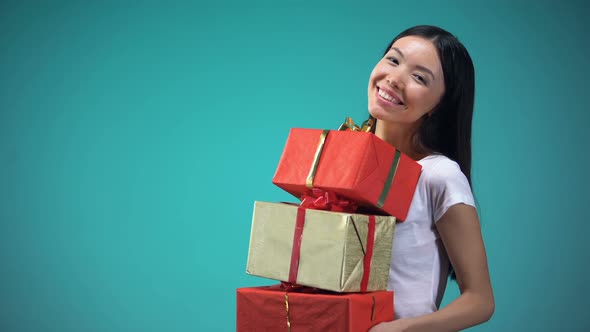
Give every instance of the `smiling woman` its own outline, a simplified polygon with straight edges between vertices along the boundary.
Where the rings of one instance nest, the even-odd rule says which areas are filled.
[[[472,61],[464,46],[449,32],[435,26],[417,26],[404,31],[392,41],[370,75],[368,90],[368,107],[370,115],[376,122],[374,133],[421,164],[423,168],[407,218],[397,225],[393,243],[388,289],[394,290],[395,320],[372,327],[371,332],[388,331],[456,331],[487,321],[494,312],[494,302],[483,241],[471,187],[471,126],[474,96],[474,70]],[[457,280],[462,295],[438,311],[449,275]]]
[[[431,113],[439,102],[445,89],[443,70],[436,50],[433,44],[424,38],[413,36],[407,36],[396,41],[394,45],[387,52],[371,73],[369,85],[369,111],[372,116],[382,120],[379,126],[381,134],[392,133],[402,134],[399,127],[406,128],[406,132],[414,132],[424,116]],[[398,130],[383,130],[385,122],[390,125],[398,123]]]

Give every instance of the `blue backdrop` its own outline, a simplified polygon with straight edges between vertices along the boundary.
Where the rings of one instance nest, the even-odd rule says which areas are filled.
[[[473,144],[473,183],[478,200],[496,299],[496,311],[491,321],[472,331],[586,331],[590,326],[586,300],[590,294],[586,266],[590,261],[588,207],[589,163],[586,133],[590,118],[587,106],[589,6],[580,2],[519,1],[483,2],[466,1],[397,3],[321,1],[175,2],[30,2],[2,1],[0,8],[0,331],[231,331],[235,329],[235,288],[275,283],[244,274],[253,201],[295,201],[270,183],[290,127],[336,128],[346,115],[361,121],[367,116],[366,88],[370,71],[389,42],[399,31],[417,24],[436,24],[458,35],[474,57],[477,81]],[[449,285],[444,304],[458,294],[456,282]]]

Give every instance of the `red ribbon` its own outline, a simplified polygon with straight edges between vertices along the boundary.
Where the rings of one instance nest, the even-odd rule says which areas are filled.
[[[302,238],[303,229],[305,221],[305,208],[302,207],[298,207],[296,220],[296,224],[294,234],[291,260],[290,264],[289,279],[288,281],[293,284],[296,283],[299,265],[301,244]]]
[[[374,243],[375,225],[376,221],[374,215],[369,215],[369,220],[367,236],[367,247],[366,252],[364,256],[363,267],[363,275],[360,288],[361,292],[366,292],[369,280],[370,274],[370,270],[373,252]]]
[[[358,207],[356,203],[339,197],[333,192],[323,190],[314,187],[311,191],[302,194],[300,207],[337,212],[345,212],[354,213]]]
[[[315,188],[309,193],[302,194],[302,201],[297,211],[296,222],[294,233],[292,251],[288,281],[291,287],[299,287],[296,284],[300,258],[302,235],[305,223],[305,213],[307,208],[322,210],[327,210],[337,212],[353,212],[357,209],[357,205],[353,202],[338,197],[335,193]],[[366,251],[363,260],[363,275],[360,287],[361,292],[367,291],[370,274],[370,270],[374,244],[375,226],[375,215],[369,215],[369,220],[366,247]]]
[[[331,291],[319,289],[314,287],[304,286],[296,284],[283,281],[280,284],[275,286],[275,287],[286,292],[305,293],[313,294],[317,293],[325,294],[329,294],[336,293]]]

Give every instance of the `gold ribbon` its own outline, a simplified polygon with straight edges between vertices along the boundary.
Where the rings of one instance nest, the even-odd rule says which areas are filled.
[[[317,166],[318,168],[320,158],[324,145],[327,136],[329,132],[329,130],[323,130],[322,134],[320,136],[320,141],[318,145],[310,171],[306,180],[306,187],[310,189],[314,188],[313,187],[313,181],[317,171]]]
[[[344,123],[342,123],[338,130],[341,131],[352,131],[369,132],[372,130],[374,123],[374,119],[371,117],[365,121],[363,122],[362,127],[360,127],[354,123],[354,122],[350,117],[346,117]]]
[[[376,301],[374,294],[372,297],[372,301],[371,318],[371,322],[375,321],[374,320],[375,313]]]
[[[398,167],[401,155],[400,151],[396,149],[393,161],[389,171],[386,181],[376,205],[378,208],[382,208],[389,192]],[[323,130],[316,150],[310,171],[306,179],[306,187],[309,189],[313,189],[313,183],[317,170],[321,156],[329,130]],[[363,123],[362,127],[358,127],[350,117],[346,117],[344,123],[339,127],[339,131],[349,131],[370,132],[374,124],[374,119],[371,117],[365,121]]]
[[[383,207],[386,199],[389,192],[398,167],[401,156],[400,151],[396,149],[395,155],[383,188],[376,205],[379,209]],[[370,132],[375,124],[375,119],[371,117],[362,123],[362,127],[360,127],[354,123],[354,122],[350,117],[346,117],[344,122],[339,128],[340,131],[349,131]]]
[[[289,332],[291,331],[291,324],[289,314],[289,309],[288,294],[289,293],[285,292],[285,303],[286,311],[287,327]]]
[[[310,171],[306,180],[306,187],[312,190],[313,186],[313,181],[316,174],[319,163],[320,157],[324,146],[325,140],[330,130],[323,130],[317,147]],[[374,124],[374,119],[371,117],[362,123],[362,127],[357,126],[354,122],[350,117],[346,117],[344,123],[342,123],[338,130],[341,131],[351,131],[370,132]]]
[[[379,198],[375,205],[379,208],[382,208],[389,192],[398,167],[401,155],[400,151],[396,149],[395,155],[383,188]],[[357,126],[354,122],[350,117],[346,117],[344,122],[339,128],[340,131],[351,131],[370,132],[373,127],[375,123],[375,119],[372,117],[363,122],[362,127]]]
[[[401,156],[401,152],[396,148],[393,161],[388,174],[386,181],[376,205],[378,208],[382,208],[389,192],[399,164]]]
[[[285,292],[285,306],[286,312],[287,326],[288,332],[291,332],[291,326],[289,310],[289,301],[288,292]],[[371,322],[373,322],[375,318],[376,299],[374,295],[372,295],[371,318]]]

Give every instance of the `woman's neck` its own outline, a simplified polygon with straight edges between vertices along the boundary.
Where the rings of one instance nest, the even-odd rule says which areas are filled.
[[[375,135],[392,145],[411,158],[417,161],[428,155],[414,144],[414,140],[412,138],[419,126],[420,123],[408,125],[397,123],[386,122],[381,120],[376,120]]]

